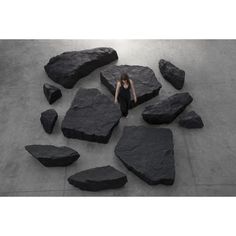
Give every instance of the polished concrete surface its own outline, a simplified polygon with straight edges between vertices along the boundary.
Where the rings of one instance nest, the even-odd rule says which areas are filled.
[[[225,196],[236,195],[236,95],[236,41],[203,41],[173,40],[169,41],[161,40],[48,40],[12,41],[0,41],[0,144],[1,148],[0,161],[0,196],[7,196]],[[119,57],[117,64],[137,64],[151,67],[163,86],[160,95],[130,111],[128,119],[122,118],[119,125],[115,129],[108,144],[101,144],[78,140],[65,139],[60,129],[61,122],[76,92],[79,87],[91,88],[96,87],[112,98],[112,96],[100,82],[99,69],[79,81],[73,89],[65,89],[58,85],[62,89],[63,97],[52,105],[49,105],[43,93],[42,87],[45,82],[57,85],[47,77],[43,67],[51,57],[68,50],[79,50],[101,46],[110,46],[117,50]],[[125,125],[148,125],[142,120],[141,113],[145,106],[155,102],[162,98],[178,92],[161,77],[157,62],[162,58],[169,60],[186,71],[186,82],[182,91],[189,91],[195,100],[186,110],[194,110],[201,115],[205,125],[204,129],[196,130],[187,130],[178,126],[176,121],[169,125],[160,125],[172,129],[174,135],[176,172],[176,179],[173,186],[150,186],[126,169],[114,154],[114,148],[120,136]],[[67,179],[70,175],[78,171],[108,164],[113,166],[127,174],[128,182],[125,187],[115,190],[109,190],[93,193],[79,190],[68,184]],[[36,161],[25,151],[24,146],[29,144],[42,144],[65,145],[75,149],[81,154],[80,159],[69,167],[64,168],[46,168]],[[45,133],[40,123],[40,112],[50,108],[55,108],[60,116],[53,133],[49,135]]]

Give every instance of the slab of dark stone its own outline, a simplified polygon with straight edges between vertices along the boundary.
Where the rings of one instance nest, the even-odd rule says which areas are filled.
[[[130,108],[134,107],[158,95],[160,90],[162,86],[161,85],[158,81],[153,71],[148,67],[140,66],[136,65],[130,66],[132,65],[118,65],[120,66],[113,65],[108,68],[100,73],[100,78],[101,82],[105,85],[112,94],[115,95],[116,84],[117,82],[120,78],[122,73],[126,73],[130,76],[128,77],[133,80],[137,98],[137,102],[135,105],[132,93],[131,94],[131,103]]]
[[[118,143],[115,148],[115,153],[127,168],[143,180],[149,184],[152,185],[160,184],[171,185],[174,183],[175,175],[174,150],[172,130],[165,128],[156,128],[140,126],[128,126],[124,128],[123,133]]]
[[[188,112],[184,114],[182,114],[178,122],[180,126],[190,129],[200,128],[204,127],[203,121],[202,120],[200,116],[194,111],[189,111],[191,112]]]
[[[164,100],[161,101],[155,104],[146,106],[143,112],[142,111],[142,116],[145,121],[151,124],[156,124],[171,123],[180,113],[184,111],[187,106],[193,101],[193,99],[189,93],[179,93],[174,95],[173,95]]]
[[[43,86],[44,93],[49,103],[50,104],[54,103],[57,100],[62,97],[62,94],[60,89],[52,85],[45,83]]]
[[[87,75],[99,67],[103,66],[113,61],[118,59],[117,53],[114,49],[105,47],[96,48],[87,50],[65,52],[50,59],[48,63],[44,68],[49,77],[55,82],[60,84],[66,88],[73,88],[73,87],[79,79]]]
[[[50,167],[63,166],[67,166],[71,164],[77,160],[80,156],[78,152],[68,147],[62,146],[63,147],[58,147],[51,145],[28,145],[24,147],[32,156],[45,166]]]
[[[51,134],[53,130],[55,124],[57,120],[58,116],[57,112],[53,109],[48,109],[50,110],[47,110],[41,113],[41,115],[40,120],[43,127],[46,133]]]
[[[93,191],[98,191],[108,189],[114,189],[119,188],[125,185],[127,181],[127,178],[125,174],[117,170],[111,166],[106,166],[102,167],[99,167],[86,170],[77,173],[73,175],[68,178],[68,182],[72,185],[82,190]]]
[[[183,88],[185,79],[185,71],[180,69],[171,63],[162,59],[159,62],[159,68],[162,75],[164,79],[168,81],[170,83],[177,89],[179,90]]]
[[[109,98],[105,95],[101,93],[98,89],[82,89],[82,88],[78,90],[73,101],[62,122],[61,128],[63,133],[65,137],[70,138],[80,139],[90,141],[102,143],[107,143],[112,133],[113,129],[119,122],[121,115],[119,107]]]

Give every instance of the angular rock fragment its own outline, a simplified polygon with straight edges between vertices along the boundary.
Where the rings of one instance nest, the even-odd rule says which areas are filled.
[[[93,191],[98,191],[108,189],[114,189],[119,188],[126,184],[127,180],[127,179],[126,175],[112,167],[113,166],[106,166],[102,167],[99,167],[86,170],[77,173],[73,175],[68,178],[68,182],[72,185],[82,190]]]
[[[201,118],[196,112],[192,111],[188,112],[182,115],[181,116],[178,122],[180,126],[190,129],[198,128],[202,128],[204,126],[203,122]]]
[[[177,67],[171,63],[162,59],[159,62],[159,68],[162,75],[165,80],[166,80],[170,83],[177,89],[179,90],[183,88],[184,83],[185,79],[185,71],[182,70]]]
[[[146,106],[142,114],[143,119],[147,122],[151,124],[156,124],[171,123],[180,113],[184,111],[184,110],[193,100],[193,99],[189,93],[180,93],[171,96],[166,99],[159,102],[155,104]]]
[[[156,128],[140,126],[128,126],[124,128],[123,133],[118,143],[115,148],[115,153],[127,168],[143,180],[149,184],[152,185],[160,184],[171,185],[174,183],[175,175],[174,150],[172,130],[165,128]]]
[[[50,110],[47,110],[41,113],[41,115],[40,120],[43,127],[46,133],[51,134],[53,130],[55,124],[57,120],[58,116],[57,112],[53,109],[48,109]]]
[[[134,66],[128,65],[118,65],[120,66],[113,65],[108,68],[100,73],[100,77],[101,81],[108,89],[114,96],[115,94],[116,84],[119,80],[121,76],[122,73],[127,73],[132,81],[133,79],[135,89],[136,91],[137,99],[137,103],[135,104],[134,102],[132,92],[131,95],[131,108],[136,106],[158,95],[160,90],[162,86],[161,85],[158,81],[153,71],[148,67],[133,65]]]
[[[101,93],[98,89],[82,89],[82,88],[78,90],[73,101],[62,122],[61,128],[63,133],[65,137],[69,138],[73,138],[96,142],[103,143],[107,143],[112,133],[113,128],[118,124],[121,114],[119,107],[110,99],[105,95]]]
[[[43,87],[44,93],[49,103],[50,104],[54,103],[57,100],[62,97],[62,94],[60,89],[56,87],[49,84],[45,83]]]
[[[117,53],[114,49],[105,47],[96,48],[87,50],[65,52],[50,59],[48,63],[44,68],[49,77],[55,82],[60,84],[66,88],[73,88],[73,87],[79,79],[87,75],[99,67],[103,66],[113,61],[118,59]]]
[[[78,152],[68,147],[62,146],[63,147],[58,147],[51,145],[28,145],[24,147],[31,155],[45,166],[50,167],[63,166],[67,166],[71,164],[77,160],[80,156]]]

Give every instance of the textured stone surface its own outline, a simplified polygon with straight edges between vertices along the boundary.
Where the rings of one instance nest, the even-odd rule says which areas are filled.
[[[49,103],[50,104],[54,103],[57,100],[62,97],[62,94],[60,89],[56,87],[49,84],[45,83],[43,87],[44,93]]]
[[[113,128],[118,124],[121,114],[119,107],[110,99],[105,95],[101,93],[98,89],[84,89],[82,88],[78,90],[72,103],[70,108],[67,112],[65,116],[61,126],[64,136],[70,138],[74,138],[102,143],[107,143],[112,133]]]
[[[178,122],[180,126],[190,129],[198,128],[202,128],[204,125],[202,120],[200,116],[194,111],[190,111],[190,112],[185,113],[182,115],[181,116]]]
[[[65,52],[61,54],[50,59],[48,63],[44,68],[49,77],[55,82],[60,84],[66,88],[73,88],[73,87],[79,79],[87,75],[97,68],[105,65],[113,61],[118,59],[117,52],[111,48],[102,47],[86,50]]]
[[[175,175],[174,150],[172,130],[165,128],[156,128],[140,126],[128,126],[124,128],[123,133],[115,149],[115,153],[127,168],[150,185],[161,184],[170,185],[174,183]]]
[[[40,120],[43,127],[45,131],[46,132],[50,134],[52,133],[54,126],[57,120],[58,116],[57,112],[53,109],[48,109],[50,110],[47,110],[41,113],[41,115]]]
[[[116,82],[119,80],[122,73],[127,73],[132,81],[133,79],[135,89],[136,91],[137,99],[137,103],[135,104],[134,102],[132,92],[131,95],[131,108],[144,102],[158,95],[160,90],[162,86],[161,85],[158,81],[153,71],[148,67],[139,66],[135,65],[131,66],[132,65],[122,65],[118,66],[114,65],[105,70],[100,73],[100,77],[101,81],[108,89],[114,96],[115,94]]]
[[[92,191],[96,191],[108,189],[114,189],[119,188],[126,184],[127,180],[127,179],[126,175],[121,172],[110,166],[105,166],[103,167],[99,167],[86,170],[77,173],[73,175],[68,178],[68,182],[72,185],[79,188],[83,190]]]
[[[159,102],[155,104],[146,106],[143,112],[142,113],[143,119],[147,122],[151,124],[155,124],[170,123],[182,112],[183,112],[186,107],[193,101],[193,99],[189,93],[181,93],[170,96],[166,99]]]
[[[177,89],[179,90],[183,88],[184,83],[185,79],[185,71],[182,70],[177,67],[171,63],[162,59],[159,62],[159,68],[162,75],[164,79],[168,81],[170,83]]]
[[[58,147],[51,145],[28,145],[24,147],[31,155],[45,166],[50,167],[63,166],[67,166],[71,164],[77,160],[80,156],[78,152],[68,147],[62,146],[63,147]]]

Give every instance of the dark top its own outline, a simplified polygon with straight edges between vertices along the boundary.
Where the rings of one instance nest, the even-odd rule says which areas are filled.
[[[130,98],[130,85],[126,88],[124,87],[122,83],[121,84],[120,90],[119,94],[120,98],[127,99],[129,100]]]

